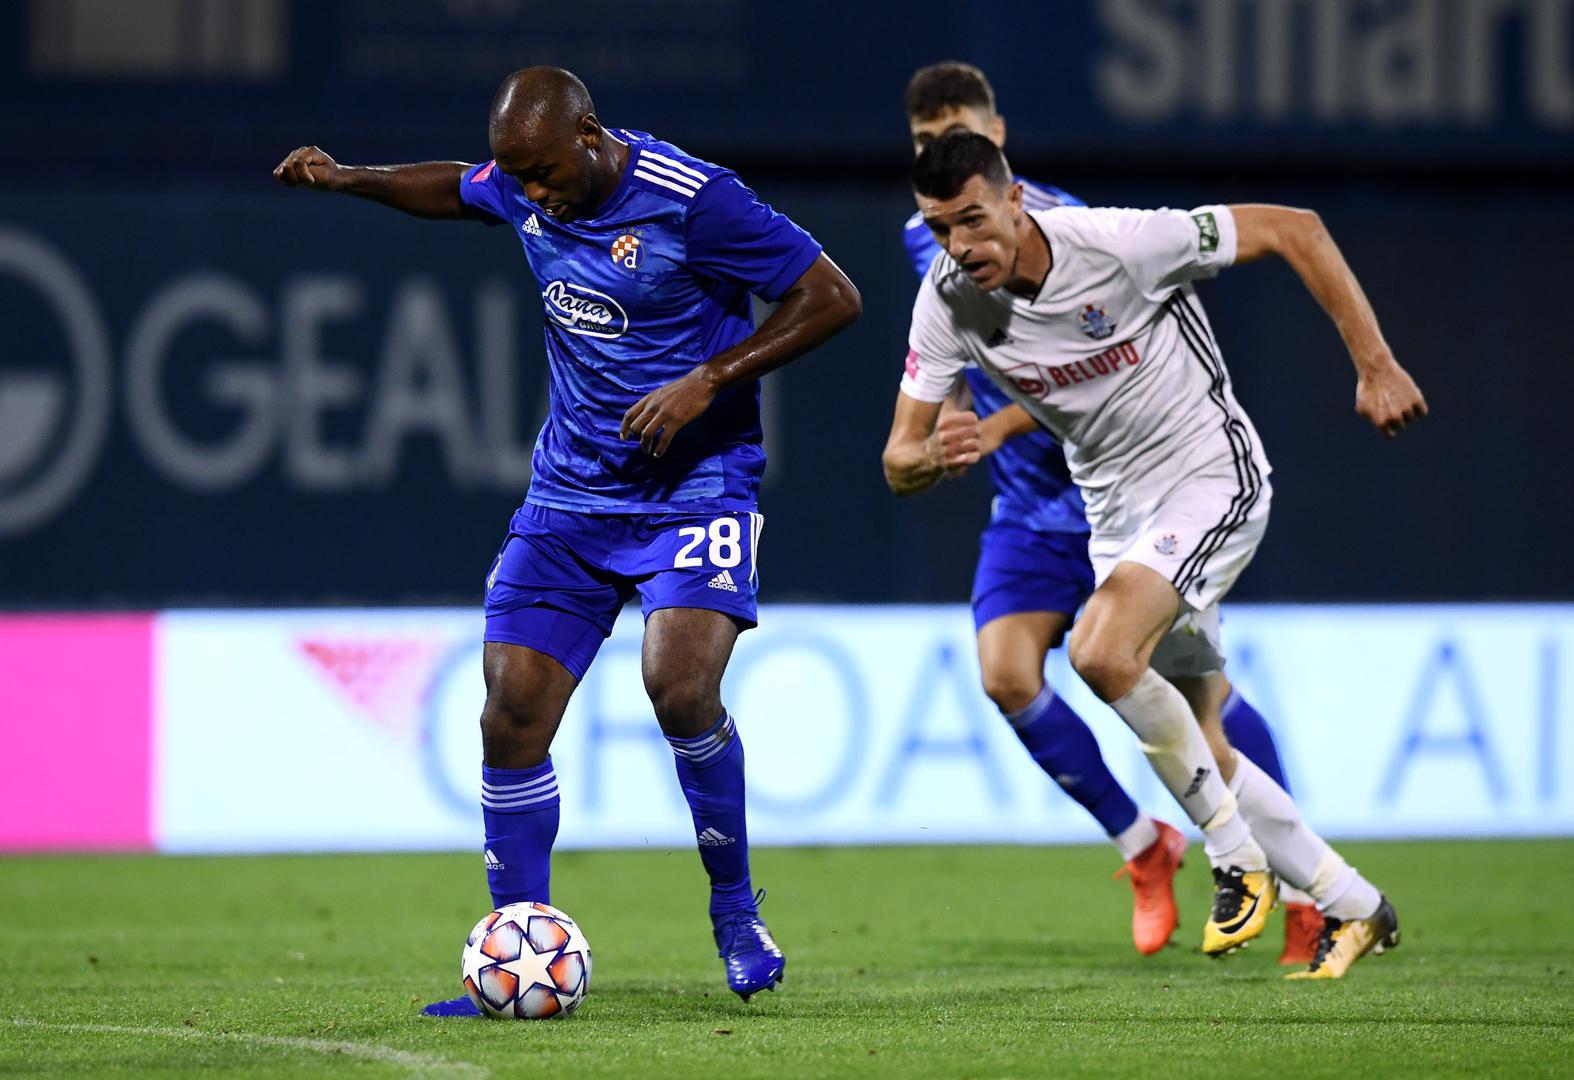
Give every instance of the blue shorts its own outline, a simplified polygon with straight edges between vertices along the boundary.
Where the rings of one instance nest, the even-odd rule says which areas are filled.
[[[1000,616],[1025,612],[1054,612],[1074,615],[1094,589],[1094,575],[1088,552],[1087,533],[1039,532],[1012,521],[992,522],[982,533],[972,595],[972,605],[976,630]]]
[[[701,514],[595,515],[525,504],[514,514],[507,537],[488,574],[485,593],[486,641],[524,646],[554,658],[581,680],[603,641],[610,633],[620,610],[638,592],[645,617],[662,608],[683,607],[720,611],[750,629],[757,624],[755,556],[764,516],[748,511]]]

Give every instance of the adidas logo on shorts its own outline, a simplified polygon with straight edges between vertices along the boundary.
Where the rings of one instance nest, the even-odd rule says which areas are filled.
[[[728,570],[723,570],[708,582],[708,587],[736,593],[738,588]]]

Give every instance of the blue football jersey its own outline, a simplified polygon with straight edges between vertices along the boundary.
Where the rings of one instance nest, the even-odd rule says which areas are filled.
[[[696,513],[752,510],[765,464],[757,382],[725,389],[704,413],[682,429],[664,456],[657,458],[619,437],[624,412],[641,398],[754,332],[750,293],[774,302],[817,260],[822,248],[809,234],[764,203],[730,171],[700,160],[643,132],[617,129],[613,133],[630,144],[629,157],[618,188],[592,215],[560,225],[527,198],[520,184],[487,161],[466,171],[459,185],[463,201],[513,229],[542,293],[550,381],[548,417],[533,450],[533,479],[525,501],[550,508],[601,514]]]
[[[1035,430],[1006,441],[987,461],[990,475],[998,493],[993,503],[992,520],[1015,522],[1041,532],[1089,532],[1081,494],[1070,477],[1061,446],[1044,430]],[[905,223],[904,240],[910,259],[921,279],[941,249],[917,212]],[[978,416],[985,417],[1012,403],[1010,398],[980,369],[970,366],[964,373]],[[1019,176],[1014,179],[1023,184],[1025,209],[1036,210],[1062,205],[1085,205],[1081,200],[1056,187],[1036,183]]]

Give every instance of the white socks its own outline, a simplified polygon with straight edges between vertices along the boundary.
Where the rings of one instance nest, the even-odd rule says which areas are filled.
[[[1315,905],[1315,899],[1304,890],[1280,879],[1279,900],[1282,904],[1291,905]]]
[[[1375,912],[1381,901],[1378,891],[1305,824],[1296,805],[1286,791],[1243,754],[1236,753],[1235,771],[1228,788],[1234,793],[1242,816],[1267,854],[1269,865],[1288,885],[1307,892],[1324,913],[1342,919],[1366,918]]]
[[[1111,839],[1121,854],[1123,861],[1130,862],[1160,839],[1158,829],[1152,817],[1139,810],[1136,820],[1122,832],[1112,835]]]
[[[1248,871],[1267,869],[1266,855],[1253,839],[1248,823],[1236,812],[1236,798],[1224,784],[1207,742],[1184,696],[1150,667],[1129,693],[1111,705],[1138,737],[1151,766],[1194,824],[1202,828],[1210,861],[1216,866],[1234,865]]]
[[[1350,866],[1331,847],[1326,849],[1313,882],[1307,891],[1316,899],[1319,908],[1323,913],[1344,921],[1367,918],[1376,912],[1381,903],[1381,895],[1375,887]]]
[[[1252,832],[1267,854],[1270,865],[1279,876],[1293,886],[1306,889],[1311,885],[1325,852],[1329,850],[1327,844],[1306,825],[1291,797],[1271,778],[1243,754],[1236,753],[1234,774],[1229,785]]]

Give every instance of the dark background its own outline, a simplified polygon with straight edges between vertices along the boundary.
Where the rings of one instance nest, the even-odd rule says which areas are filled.
[[[979,62],[996,82],[1014,167],[1104,204],[1149,206],[1275,200],[1319,209],[1370,294],[1392,346],[1425,390],[1434,415],[1390,444],[1353,415],[1354,379],[1334,329],[1284,266],[1232,270],[1203,291],[1237,386],[1275,464],[1274,524],[1236,599],[1540,598],[1572,596],[1570,253],[1574,232],[1574,0],[1120,0],[1032,5],[641,2],[173,0],[33,0],[0,9],[0,605],[11,607],[471,602],[529,475],[522,462],[540,420],[544,380],[534,282],[507,231],[407,219],[378,206],[272,187],[269,170],[292,147],[312,141],[347,162],[486,157],[485,112],[499,77],[525,63],[561,63],[587,80],[606,123],[648,130],[729,167],[813,232],[864,292],[865,319],[828,346],[767,381],[764,598],[913,602],[965,598],[988,491],[982,475],[902,503],[886,493],[879,468],[916,281],[901,247],[908,148],[899,98],[913,67],[952,55]]]

